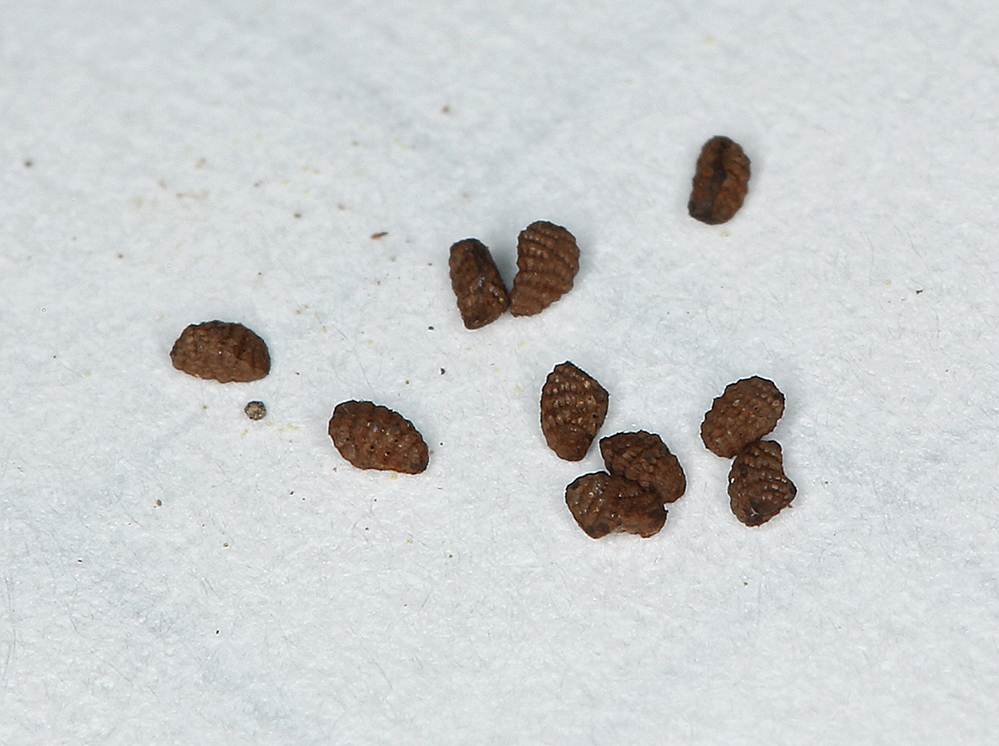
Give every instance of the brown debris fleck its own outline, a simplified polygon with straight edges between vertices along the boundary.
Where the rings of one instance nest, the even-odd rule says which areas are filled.
[[[638,483],[644,489],[656,492],[664,504],[674,502],[684,494],[686,486],[685,474],[679,462],[657,434],[639,431],[630,433],[620,433],[601,439],[600,450],[608,470],[612,475],[625,478]]]
[[[750,178],[750,161],[739,145],[727,137],[717,136],[705,143],[698,159],[691,193],[688,204],[688,210],[691,217],[708,224],[719,224],[729,221],[741,207],[748,190],[748,182]]]
[[[213,379],[223,383],[232,382],[247,382],[260,379],[268,375],[270,368],[270,358],[266,344],[258,335],[241,324],[215,320],[187,327],[176,341],[170,354],[174,367],[190,375],[205,379]]]
[[[656,493],[644,490],[637,483],[601,472],[580,476],[566,488],[566,503],[580,527],[592,538],[597,539],[613,532],[625,532],[637,534],[643,537],[651,537],[660,531],[666,522],[667,513],[660,498]]]
[[[357,468],[385,470],[414,474],[423,472],[427,467],[429,458],[427,445],[412,423],[394,411],[368,401],[347,401],[338,404],[329,423],[329,434],[335,446],[344,458]]]
[[[537,314],[556,301],[573,287],[573,280],[579,268],[579,250],[573,235],[564,228],[545,221],[537,221],[520,233],[518,241],[518,270],[510,297],[510,306],[513,316],[525,316]]]
[[[540,405],[542,430],[548,445],[560,458],[570,461],[578,461],[583,459],[606,416],[609,398],[607,391],[594,379],[569,361],[556,366],[548,376],[543,387]]]
[[[701,436],[706,447],[720,457],[732,458],[747,444],[759,439],[772,431],[783,414],[784,408],[784,397],[772,381],[754,376],[729,385],[721,397],[715,399],[711,410],[707,412],[701,426]]]
[[[266,417],[267,412],[265,403],[261,401],[252,401],[247,403],[244,409],[244,412],[249,419],[257,421]]]
[[[450,250],[449,266],[451,282],[464,325],[469,329],[478,329],[494,321],[508,309],[510,301],[508,292],[488,248],[476,239],[470,238],[455,243]]]
[[[730,472],[728,492],[731,500],[731,508],[736,517],[747,526],[757,526],[768,521],[790,504],[796,495],[796,487],[784,474],[781,446],[773,441],[756,441],[745,446],[735,458]]]

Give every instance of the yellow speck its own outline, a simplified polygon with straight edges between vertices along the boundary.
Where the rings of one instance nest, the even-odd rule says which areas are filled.
[[[886,286],[890,286],[892,285],[892,281],[890,280],[886,280],[885,283]]]

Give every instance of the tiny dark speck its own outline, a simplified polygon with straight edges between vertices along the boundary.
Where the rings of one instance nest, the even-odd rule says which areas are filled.
[[[371,240],[376,240],[380,239],[385,236],[388,235],[388,232],[384,231],[380,232],[378,232],[371,234]]]
[[[24,161],[24,167],[27,168],[31,168],[33,165],[33,161],[30,159],[28,159]]]
[[[917,295],[921,294],[924,292],[923,289],[920,289],[915,291]]]
[[[428,330],[434,330],[434,327],[432,326],[428,326]]]
[[[302,217],[302,213],[298,212],[295,212],[297,213],[294,213],[294,217],[297,219]]]
[[[444,368],[440,368],[440,371],[441,375],[445,375],[446,372]]]

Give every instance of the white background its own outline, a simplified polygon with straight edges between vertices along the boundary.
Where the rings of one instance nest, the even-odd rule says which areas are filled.
[[[993,3],[687,1],[427,2],[0,0],[0,743],[7,744],[957,744],[987,743],[999,719],[999,498],[996,487],[999,136],[999,8]],[[660,433],[685,466],[689,487],[657,537],[587,538],[563,505],[565,484],[602,466],[595,448],[581,464],[562,462],[543,444],[537,403],[546,372],[566,359],[578,364],[611,392],[604,435],[640,428]],[[489,244],[508,283],[513,279],[517,232],[541,218],[574,232],[583,252],[574,290],[542,314],[466,331],[447,280],[447,247],[471,235]],[[775,380],[788,402],[775,434],[799,494],[792,508],[756,530],[738,524],[727,506],[727,463],[702,447],[698,424],[724,385],[753,374]],[[332,448],[325,426],[335,404],[371,398],[411,418],[433,449],[429,469],[417,477],[355,470]],[[168,350],[186,325],[214,318],[244,322],[270,344],[271,376],[249,385],[199,381],[171,368]],[[722,133],[738,141],[753,161],[749,199],[730,224],[706,227],[685,214],[694,162],[703,141]],[[251,398],[267,402],[268,418],[252,423],[241,411]]]

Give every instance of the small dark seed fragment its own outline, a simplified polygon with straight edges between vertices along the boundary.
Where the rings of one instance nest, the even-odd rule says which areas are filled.
[[[220,382],[247,382],[261,379],[269,373],[270,359],[266,344],[258,335],[241,324],[217,321],[188,326],[175,343],[170,354],[174,367],[193,376],[205,379],[214,379]]]
[[[347,401],[338,404],[329,423],[329,434],[335,446],[344,458],[357,468],[385,470],[414,474],[423,472],[428,464],[428,448],[421,435],[411,422],[392,410],[368,401]]]
[[[266,416],[267,412],[264,402],[260,401],[251,401],[244,407],[244,412],[249,419],[254,420],[258,420],[262,419]]]
[[[569,361],[555,367],[548,376],[543,387],[540,405],[542,430],[548,445],[560,458],[570,461],[578,461],[583,459],[606,416],[609,399],[608,393],[597,381]]]
[[[684,494],[686,486],[685,475],[679,462],[658,435],[642,431],[630,433],[621,433],[601,439],[600,450],[608,470],[613,475],[635,481],[644,489],[656,492],[664,503],[673,503]]]
[[[601,472],[581,476],[566,488],[566,503],[580,527],[592,538],[597,539],[613,532],[625,532],[637,534],[647,538],[659,532],[666,522],[667,513],[660,498],[656,493],[644,490],[637,483]]]
[[[537,221],[520,233],[518,241],[518,270],[510,297],[510,306],[513,316],[525,316],[539,313],[571,289],[579,267],[579,250],[574,236],[564,228],[545,221]]]
[[[449,266],[451,282],[464,325],[469,329],[478,329],[492,322],[505,312],[509,306],[509,294],[487,247],[475,238],[469,238],[454,244],[450,250]]]
[[[797,492],[795,485],[787,478],[783,469],[781,445],[773,441],[756,441],[745,446],[735,458],[730,472],[728,492],[732,511],[741,522],[748,526],[757,526],[768,521],[791,503]]]
[[[732,218],[741,207],[748,190],[748,182],[750,178],[750,161],[739,145],[727,137],[717,136],[705,143],[697,162],[688,208],[691,217],[708,224],[721,224]]]
[[[772,381],[754,376],[729,385],[721,397],[716,398],[711,409],[706,414],[701,426],[701,436],[706,447],[720,457],[732,458],[747,444],[759,439],[772,431],[783,414],[784,408],[784,397]]]

